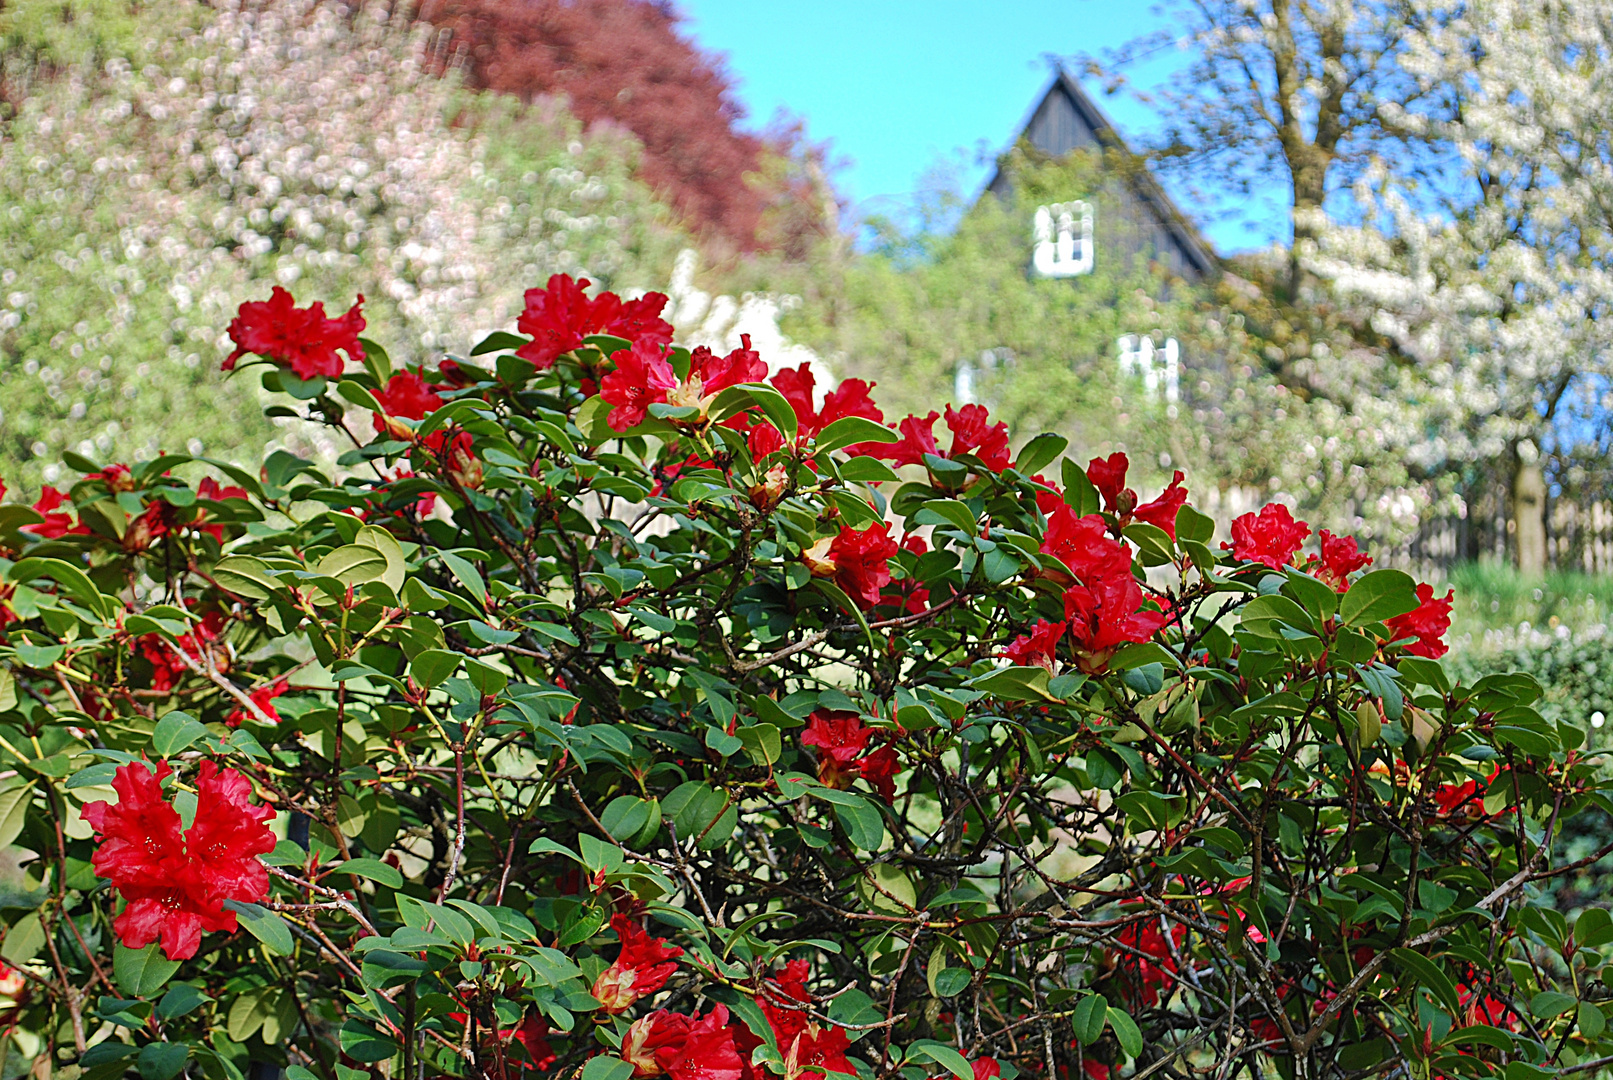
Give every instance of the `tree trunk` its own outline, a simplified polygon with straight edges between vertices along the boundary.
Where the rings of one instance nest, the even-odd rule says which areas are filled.
[[[1518,569],[1523,575],[1534,576],[1542,574],[1546,568],[1546,535],[1544,515],[1545,511],[1546,487],[1543,473],[1538,463],[1518,461],[1513,484],[1513,510],[1515,549]]]

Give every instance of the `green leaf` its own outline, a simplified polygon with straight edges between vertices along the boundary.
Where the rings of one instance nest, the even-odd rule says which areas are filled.
[[[156,943],[134,951],[117,942],[114,947],[113,971],[115,980],[124,992],[140,998],[150,998],[167,983],[180,966],[180,962],[167,959]]]
[[[1092,994],[1083,998],[1074,1009],[1071,1017],[1073,1032],[1083,1046],[1091,1046],[1100,1038],[1106,1025],[1109,1007],[1103,994]]]
[[[1585,1038],[1593,1040],[1600,1038],[1607,1026],[1605,1015],[1599,1007],[1591,1002],[1582,1002],[1579,1006],[1577,1013],[1577,1022],[1581,1033]]]
[[[1011,666],[998,669],[968,680],[966,686],[991,696],[1010,701],[1028,701],[1035,700],[1058,701],[1048,692],[1049,676],[1047,670],[1039,666]]]
[[[267,564],[255,557],[243,555],[231,555],[219,560],[213,570],[214,580],[227,591],[248,599],[266,600],[280,588],[279,582],[274,578]]]
[[[742,743],[753,764],[760,766],[772,765],[779,760],[782,750],[780,733],[778,727],[768,723],[759,723],[754,725],[737,727],[735,733]]]
[[[1459,1028],[1453,1031],[1441,1042],[1441,1046],[1464,1044],[1479,1044],[1506,1051],[1516,1049],[1513,1037],[1504,1030],[1490,1025],[1474,1025]]]
[[[480,573],[470,561],[450,551],[439,551],[438,555],[458,582],[468,591],[485,607],[488,595],[487,587]]]
[[[190,1052],[189,1046],[183,1043],[163,1042],[152,1042],[141,1048],[136,1061],[138,1070],[143,1080],[172,1080],[184,1067]]]
[[[458,667],[462,659],[460,654],[444,650],[428,649],[419,653],[411,662],[409,668],[410,675],[417,684],[428,689],[434,689],[449,677]]]
[[[28,583],[40,577],[47,577],[57,582],[68,595],[82,603],[98,616],[105,618],[109,612],[109,601],[99,591],[82,570],[60,559],[37,557],[23,559],[14,564],[6,576],[9,580],[19,583]]]
[[[529,339],[506,331],[495,331],[484,338],[471,349],[469,355],[473,357],[495,352],[516,350],[529,343]]]
[[[354,404],[379,414],[384,414],[386,411],[370,390],[352,379],[342,379],[337,386],[337,391],[339,395]]]
[[[214,1000],[196,987],[188,983],[176,983],[171,986],[156,1006],[156,1014],[163,1019],[172,1019],[186,1015],[207,1002]]]
[[[1096,513],[1101,509],[1101,498],[1095,487],[1088,478],[1084,470],[1071,459],[1067,458],[1063,460],[1061,477],[1063,482],[1065,503],[1070,506],[1078,517]]]
[[[726,388],[717,395],[710,408],[713,419],[722,420],[753,406],[760,407],[766,416],[783,435],[786,446],[796,443],[799,428],[798,419],[792,406],[775,388],[763,383],[745,383]]]
[[[839,470],[842,479],[849,482],[864,483],[896,481],[900,479],[897,473],[881,459],[867,455],[861,455],[853,458],[841,464]]]
[[[1431,960],[1408,948],[1398,948],[1390,951],[1391,957],[1403,971],[1413,976],[1414,980],[1429,988],[1446,1008],[1453,1017],[1461,1015],[1459,1000],[1455,987],[1449,976]]]
[[[1141,1053],[1144,1044],[1141,1033],[1132,1017],[1123,1010],[1110,1005],[1106,1014],[1109,1025],[1114,1031],[1118,1042],[1129,1057],[1135,1058]]]
[[[26,963],[34,957],[45,944],[45,933],[39,912],[30,912],[9,928],[0,944],[0,958],[14,965]]]
[[[915,525],[951,525],[972,538],[979,532],[979,523],[975,513],[965,504],[955,499],[939,499],[926,501],[913,519]]]
[[[350,544],[336,548],[320,559],[314,570],[320,575],[334,578],[344,585],[355,587],[382,578],[388,569],[388,562],[384,554],[373,547],[356,544]]]
[[[836,802],[834,809],[835,814],[853,845],[864,852],[877,851],[884,838],[883,816],[878,809],[859,796],[853,796],[854,802]]]
[[[185,712],[175,711],[167,714],[158,721],[152,735],[152,747],[160,757],[169,757],[189,747],[198,739],[208,735],[206,727]]]
[[[8,846],[14,842],[24,826],[27,812],[31,804],[34,784],[31,780],[14,787],[9,787],[0,792],[0,848]]]
[[[895,431],[875,421],[858,416],[847,416],[833,422],[820,431],[813,444],[819,452],[835,450],[857,443],[873,442],[888,444],[900,441],[900,435]]]
[[[1042,468],[1059,457],[1068,445],[1068,438],[1052,433],[1042,433],[1031,439],[1021,450],[1014,466],[1016,470],[1028,476],[1038,473]]]
[[[294,949],[293,936],[287,923],[277,914],[258,904],[231,900],[226,900],[223,907],[236,913],[239,925],[263,943],[274,953],[288,957]]]
[[[958,1051],[947,1045],[931,1040],[921,1040],[908,1047],[907,1060],[928,1060],[942,1066],[961,1080],[973,1080],[973,1070],[971,1065]]]
[[[934,981],[934,988],[936,995],[942,998],[950,998],[962,992],[971,984],[971,973],[967,969],[949,967],[937,972]]]
[[[597,1054],[587,1060],[582,1071],[582,1080],[630,1080],[633,1074],[633,1066],[620,1058],[606,1054]]]
[[[336,865],[331,872],[344,873],[374,881],[394,889],[402,888],[403,878],[398,869],[375,858],[353,858]]]
[[[1574,996],[1554,991],[1544,991],[1535,995],[1530,1002],[1530,1012],[1538,1019],[1551,1019],[1575,1007],[1579,1000]]]
[[[1416,583],[1407,573],[1393,569],[1379,569],[1365,574],[1352,585],[1339,601],[1339,616],[1344,625],[1357,626],[1379,622],[1416,609],[1419,605],[1416,593]]]

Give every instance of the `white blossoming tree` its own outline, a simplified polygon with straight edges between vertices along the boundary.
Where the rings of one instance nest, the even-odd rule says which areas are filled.
[[[1401,64],[1426,87],[1445,87],[1449,106],[1435,113],[1395,112],[1392,120],[1451,150],[1443,185],[1417,184],[1380,166],[1356,185],[1364,214],[1361,224],[1325,230],[1313,264],[1347,300],[1367,306],[1373,326],[1393,338],[1408,361],[1386,393],[1415,419],[1407,457],[1426,474],[1456,475],[1471,498],[1500,483],[1510,497],[1516,562],[1527,572],[1542,569],[1547,557],[1544,510],[1548,482],[1600,471],[1610,362],[1607,311],[1613,287],[1606,258],[1613,235],[1613,166],[1608,157],[1606,119],[1613,111],[1613,81],[1606,68],[1613,37],[1605,6],[1579,0],[1550,4],[1528,0],[1486,0],[1431,13],[1424,30],[1409,36]]]

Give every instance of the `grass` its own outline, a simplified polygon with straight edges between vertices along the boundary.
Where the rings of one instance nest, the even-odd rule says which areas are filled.
[[[1608,622],[1613,615],[1613,576],[1597,576],[1575,571],[1555,570],[1540,576],[1524,576],[1513,568],[1493,561],[1460,565],[1449,574],[1448,586],[1455,589],[1451,636],[1453,644],[1466,637],[1481,640],[1485,630],[1516,627],[1525,622],[1540,630],[1553,630],[1563,625],[1573,632]]]

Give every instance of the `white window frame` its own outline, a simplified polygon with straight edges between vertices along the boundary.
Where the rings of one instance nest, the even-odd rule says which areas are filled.
[[[1033,221],[1033,266],[1039,277],[1066,278],[1090,273],[1094,265],[1094,215],[1092,205],[1084,200],[1038,206]]]
[[[1166,338],[1163,345],[1156,345],[1151,334],[1124,334],[1117,339],[1118,362],[1122,375],[1134,377],[1141,375],[1146,395],[1151,401],[1158,396],[1162,385],[1166,401],[1173,404],[1179,401],[1180,374],[1181,370],[1179,345],[1174,337]]]

